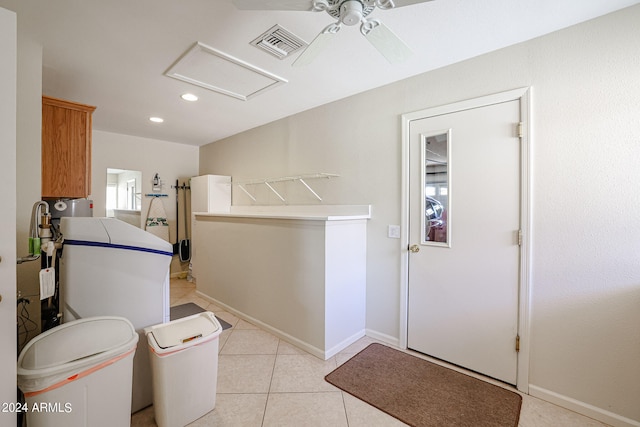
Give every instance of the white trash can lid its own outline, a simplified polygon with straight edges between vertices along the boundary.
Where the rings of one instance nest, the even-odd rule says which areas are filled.
[[[109,316],[100,316],[81,319],[66,323],[51,329],[33,338],[25,347],[20,354],[17,365],[18,384],[25,393],[44,389],[61,380],[70,377],[91,367],[95,367],[135,350],[138,339],[138,335],[133,326],[126,318]]]
[[[145,329],[149,344],[156,353],[160,354],[173,352],[193,346],[215,338],[221,333],[222,328],[212,312],[204,312],[172,321],[171,322],[150,327]]]

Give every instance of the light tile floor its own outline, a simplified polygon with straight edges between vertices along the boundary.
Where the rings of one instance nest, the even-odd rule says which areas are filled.
[[[216,406],[214,410],[188,425],[192,426],[247,427],[387,427],[406,426],[402,422],[343,392],[324,381],[324,376],[374,341],[366,336],[328,361],[323,361],[289,344],[197,296],[195,292],[195,284],[184,280],[171,280],[171,306],[192,302],[210,311],[231,324],[232,328],[223,331],[219,339],[219,358]],[[524,394],[519,426],[524,427],[568,426],[601,427],[606,425],[599,422]],[[152,406],[133,414],[130,422],[133,427],[147,427],[156,426]]]

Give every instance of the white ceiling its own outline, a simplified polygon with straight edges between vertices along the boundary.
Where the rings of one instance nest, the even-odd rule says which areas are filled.
[[[309,43],[332,19],[327,13],[239,11],[227,0],[0,0],[0,6],[18,12],[19,37],[43,45],[43,94],[97,106],[94,116],[94,129],[195,145],[203,145],[240,132],[317,106],[551,32],[640,2],[632,0],[437,0],[387,11],[375,10],[369,17],[380,19],[411,47],[415,55],[402,65],[390,65],[360,34],[357,27],[345,27],[311,65],[295,68],[290,65],[299,54],[280,60],[250,45],[251,41],[277,23]],[[197,41],[285,79],[287,83],[268,90],[246,101],[219,94],[163,75],[174,62]],[[198,102],[188,103],[179,98],[184,92],[193,92],[201,98]],[[164,117],[165,123],[155,125],[147,119],[151,116]]]

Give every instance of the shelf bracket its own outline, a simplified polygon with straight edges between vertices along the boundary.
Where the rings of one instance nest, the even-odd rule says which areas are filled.
[[[299,178],[298,181],[304,185],[319,201],[322,201],[322,199],[302,178]]]
[[[242,184],[238,184],[238,186],[249,198],[255,202],[257,202],[257,199],[251,194],[246,190]]]
[[[313,174],[310,174],[294,176],[288,176],[276,178],[262,179],[257,179],[238,181],[232,182],[240,188],[253,202],[257,202],[257,198],[246,189],[245,186],[263,184],[267,186],[282,202],[287,203],[285,199],[271,184],[281,182],[290,182],[299,181],[308,191],[312,193],[315,198],[322,202],[323,200],[318,194],[306,181],[307,179],[327,178],[340,177],[336,174],[324,173],[317,173]]]
[[[281,201],[286,203],[286,200],[270,185],[268,181],[265,181],[264,184],[281,199]]]

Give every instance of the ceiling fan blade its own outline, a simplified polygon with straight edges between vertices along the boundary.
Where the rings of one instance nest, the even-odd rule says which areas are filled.
[[[311,11],[314,9],[313,4],[313,0],[233,0],[234,5],[241,10],[280,10],[303,11]]]
[[[413,54],[409,47],[386,26],[378,20],[367,20],[360,29],[367,39],[390,63],[394,64],[402,62],[406,60]]]
[[[395,8],[407,6],[415,4],[428,2],[434,0],[382,0],[381,3],[382,3],[382,7],[380,7],[384,9],[391,8]]]
[[[292,66],[298,67],[310,64],[325,48],[329,43],[334,35],[339,31],[341,27],[339,23],[333,23],[328,26],[319,34],[315,38],[303,52],[298,57],[293,63]]]

